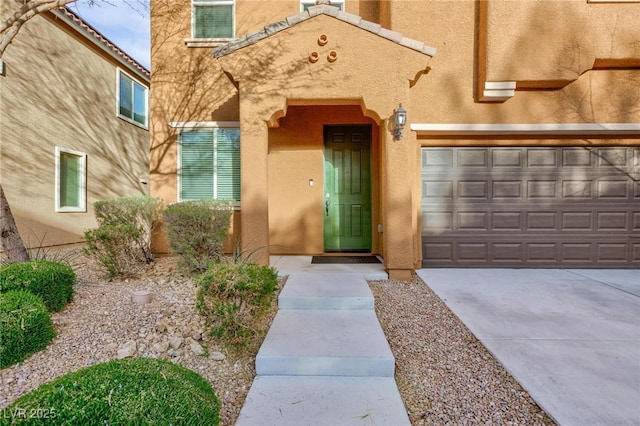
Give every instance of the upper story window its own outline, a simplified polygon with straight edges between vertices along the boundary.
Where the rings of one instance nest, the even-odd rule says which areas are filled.
[[[301,11],[306,11],[309,7],[317,5],[316,4],[316,0],[301,0]],[[339,8],[339,9],[344,11],[344,1],[336,1],[332,0],[331,2],[331,6],[334,6]]]
[[[148,127],[148,116],[147,112],[148,106],[148,88],[135,80],[121,70],[118,70],[118,116],[128,121],[146,128]]]
[[[192,0],[192,38],[197,39],[226,39],[233,38],[235,33],[234,22],[234,0]]]

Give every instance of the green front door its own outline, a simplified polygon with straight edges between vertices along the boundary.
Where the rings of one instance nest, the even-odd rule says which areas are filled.
[[[370,158],[371,136],[371,127],[367,125],[354,125],[350,126],[325,126],[324,131],[325,148],[324,153],[324,247],[326,252],[371,252],[372,228],[371,199],[371,162]]]

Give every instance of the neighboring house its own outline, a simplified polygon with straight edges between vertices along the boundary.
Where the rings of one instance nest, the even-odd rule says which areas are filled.
[[[24,25],[3,56],[0,80],[0,179],[23,240],[30,247],[71,244],[83,241],[83,230],[97,226],[92,203],[111,197],[148,194],[149,163],[148,100],[149,72],[103,36],[66,8],[38,15]],[[0,16],[6,16],[17,5],[13,2],[0,2]]]
[[[369,252],[382,255],[391,278],[407,279],[418,267],[639,267],[640,263],[640,47],[638,36],[639,2],[629,1],[568,0],[564,1],[399,1],[347,0],[316,6],[310,1],[155,0],[152,12],[151,192],[168,203],[199,198],[234,199],[237,203],[232,232],[243,248],[263,248],[257,258],[266,264],[269,254],[320,254],[328,252]],[[401,103],[408,122],[401,133],[395,123]],[[156,249],[166,250],[166,241],[157,240]]]

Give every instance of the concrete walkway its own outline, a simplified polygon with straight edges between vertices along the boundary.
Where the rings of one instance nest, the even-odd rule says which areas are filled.
[[[529,393],[536,402],[561,426],[617,425],[640,425],[640,270],[424,269],[417,272],[421,277]]]
[[[304,257],[272,258],[272,263],[282,275],[290,275],[278,299],[279,310],[256,358],[256,376],[237,421],[237,426],[278,425],[316,425],[320,426],[351,425],[410,425],[409,419],[397,388],[394,377],[395,361],[373,308],[374,301],[365,277],[381,279],[387,278],[381,265],[313,265]]]

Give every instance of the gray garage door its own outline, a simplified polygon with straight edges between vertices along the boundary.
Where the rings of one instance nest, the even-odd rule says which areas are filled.
[[[564,147],[474,148],[422,148],[422,234],[424,267],[603,267],[640,267],[640,148],[623,147],[599,148]]]

